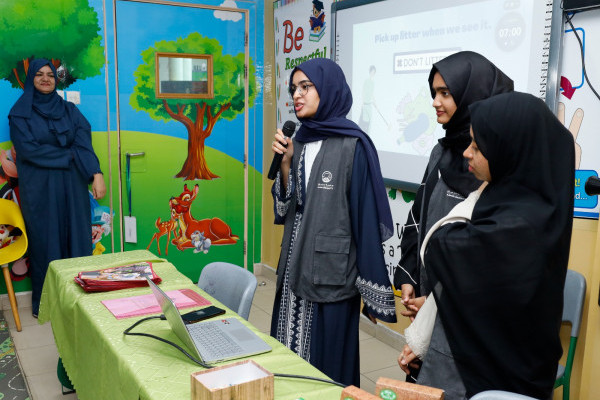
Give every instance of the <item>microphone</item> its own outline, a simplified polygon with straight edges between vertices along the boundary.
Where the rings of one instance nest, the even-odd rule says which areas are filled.
[[[284,154],[275,153],[273,159],[273,160],[268,173],[268,179],[272,180],[275,179],[277,173],[280,168],[280,165]],[[284,124],[282,128],[283,135],[287,138],[291,137],[293,135],[296,128],[296,123],[288,119]]]
[[[600,180],[598,177],[594,176],[590,176],[587,180],[584,187],[586,194],[591,196],[600,194]]]

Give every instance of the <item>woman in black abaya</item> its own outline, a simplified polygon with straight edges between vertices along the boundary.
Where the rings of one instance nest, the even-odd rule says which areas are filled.
[[[469,51],[461,51],[445,58],[433,65],[429,77],[429,84],[438,123],[442,124],[446,134],[432,150],[425,174],[406,222],[402,229],[401,244],[401,258],[394,275],[394,286],[402,291],[402,302],[406,308],[401,314],[413,319],[431,289],[418,256],[419,249],[425,235],[434,223],[443,217],[472,191],[478,188],[482,182],[470,173],[462,154],[471,141],[469,132],[470,122],[469,105],[475,102],[500,93],[513,91],[513,81],[490,61],[480,54]],[[459,375],[451,360],[451,354],[442,330],[438,330],[430,345],[441,359],[446,359],[447,367],[441,369],[450,381]],[[407,380],[414,382],[419,372],[414,362]]]
[[[562,295],[568,261],[572,224],[574,168],[574,146],[572,136],[540,99],[528,94],[515,92],[498,95],[470,106],[473,141],[465,153],[472,171],[481,179],[481,155],[489,167],[489,181],[474,208],[470,222],[444,225],[433,233],[427,245],[423,260],[438,308],[438,312],[457,368],[465,388],[466,398],[490,389],[515,392],[541,399],[549,398],[552,391],[558,361],[562,352],[559,336],[563,300]],[[435,375],[436,365],[431,365],[427,384],[444,389],[446,385],[456,386],[453,382],[443,382],[443,374]],[[429,353],[425,358],[421,375],[425,374]]]
[[[438,114],[438,123],[442,124],[446,134],[432,150],[425,174],[406,222],[402,229],[401,244],[401,259],[395,271],[394,282],[395,287],[402,290],[402,300],[407,309],[402,315],[413,317],[419,307],[414,305],[415,297],[426,296],[430,291],[418,259],[418,249],[426,233],[433,224],[448,213],[453,207],[481,185],[481,181],[468,172],[467,165],[462,154],[471,141],[469,132],[470,122],[469,105],[475,102],[500,93],[513,91],[513,81],[490,61],[480,54],[469,51],[461,51],[445,58],[433,65],[428,80],[433,101],[433,106]],[[453,101],[453,110],[443,105],[445,97]],[[435,83],[438,75],[441,79],[441,84]]]
[[[90,124],[73,103],[63,100],[56,91],[57,75],[54,65],[46,59],[35,59],[30,62],[23,94],[17,101],[9,113],[10,136],[16,150],[22,211],[29,239],[29,255],[32,286],[32,314],[37,317],[43,285],[48,265],[52,260],[91,255],[92,249],[90,201],[88,191],[89,183],[95,199],[103,197],[106,190],[98,159],[92,146]]]

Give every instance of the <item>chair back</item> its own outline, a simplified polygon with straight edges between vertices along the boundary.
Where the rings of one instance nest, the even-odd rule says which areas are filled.
[[[225,262],[213,262],[205,266],[200,275],[198,282],[198,287],[247,320],[248,318],[252,302],[257,285],[257,279],[252,273],[237,265]]]
[[[0,249],[0,266],[17,260],[25,254],[28,245],[28,241],[25,229],[25,223],[20,209],[18,205],[12,201],[7,199],[0,199],[0,224],[10,225],[20,229],[22,233],[14,242]]]
[[[586,289],[586,281],[583,275],[573,270],[568,270],[567,272],[564,290],[564,303],[563,308],[562,321],[571,323],[571,337],[578,337],[581,322],[583,305],[584,304]]]
[[[570,380],[573,363],[581,321],[583,305],[585,299],[586,285],[586,281],[583,275],[573,270],[568,270],[566,277],[563,294],[564,299],[563,308],[562,321],[571,323],[571,331],[569,344],[566,361],[565,365],[558,364],[554,389],[563,385],[563,400],[570,400]]]
[[[470,400],[537,400],[528,396],[515,393],[511,392],[495,390],[491,390],[487,391],[481,392],[470,398]]]

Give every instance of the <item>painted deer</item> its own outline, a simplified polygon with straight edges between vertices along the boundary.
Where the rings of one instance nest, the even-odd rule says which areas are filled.
[[[171,232],[174,232],[174,237],[176,238],[179,236],[177,230],[177,218],[175,213],[173,209],[171,209],[171,219],[162,222],[160,217],[157,218],[155,225],[158,230],[159,231],[155,232],[147,248],[148,250],[152,243],[152,241],[156,239],[156,243],[159,257],[161,254],[159,242],[159,238],[167,234],[167,241],[165,247],[165,252],[168,256],[168,248],[170,240]]]
[[[179,223],[180,231],[180,235],[172,239],[172,243],[180,250],[188,248],[196,248],[192,242],[192,236],[196,231],[202,232],[205,238],[210,240],[211,245],[219,245],[234,244],[239,240],[239,236],[232,234],[231,229],[224,221],[217,217],[197,220],[191,215],[190,207],[193,201],[195,200],[199,190],[197,183],[191,192],[185,183],[183,192],[177,197],[170,198],[170,205],[172,212]]]

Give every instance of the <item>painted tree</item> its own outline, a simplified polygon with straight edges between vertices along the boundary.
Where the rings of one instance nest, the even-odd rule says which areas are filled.
[[[244,111],[244,54],[232,55],[222,54],[222,47],[217,40],[205,37],[198,33],[193,33],[185,38],[180,38],[174,41],[157,41],[154,46],[142,52],[143,64],[139,65],[134,74],[136,85],[130,99],[130,103],[134,109],[147,111],[152,119],[166,121],[175,120],[183,124],[188,131],[188,154],[180,172],[175,176],[190,180],[201,179],[210,180],[219,177],[208,168],[204,153],[205,141],[210,136],[215,125],[220,118],[231,120]],[[213,62],[213,79],[214,97],[206,99],[173,98],[165,99],[156,97],[155,90],[156,81],[155,74],[155,52],[179,53],[211,55]],[[250,62],[249,74],[248,107],[252,106],[256,94],[254,70],[254,65]]]
[[[48,58],[58,68],[59,76],[58,89],[64,89],[77,80],[99,75],[104,62],[104,49],[101,43],[100,28],[96,11],[89,5],[88,0],[54,0],[50,1],[30,0],[1,0],[0,6],[0,79],[8,80],[16,88],[23,87],[29,62],[32,58]]]

